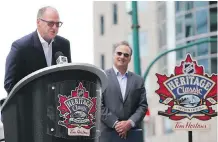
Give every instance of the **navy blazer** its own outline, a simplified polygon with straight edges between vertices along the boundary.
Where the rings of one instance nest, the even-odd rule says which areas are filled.
[[[43,48],[38,36],[37,31],[34,32],[19,39],[12,43],[11,49],[7,57],[6,61],[5,74],[4,87],[8,94],[17,82],[21,80],[22,78],[35,71],[41,69],[45,67],[47,67],[46,59],[44,53]],[[56,36],[53,43],[52,44],[52,65],[56,65],[55,56],[54,58],[56,51],[60,51],[68,58],[68,62],[72,62],[71,61],[70,42],[66,39],[62,37],[58,36]]]

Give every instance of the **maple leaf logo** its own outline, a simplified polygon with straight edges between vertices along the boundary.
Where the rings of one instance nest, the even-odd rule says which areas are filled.
[[[158,79],[157,83],[159,84],[159,89],[155,91],[159,96],[160,98],[159,102],[163,104],[168,105],[168,109],[164,112],[159,112],[160,115],[168,116],[171,120],[180,120],[186,118],[190,119],[194,118],[205,121],[211,119],[211,117],[217,116],[217,112],[211,107],[217,104],[217,75],[213,74],[210,76],[204,73],[204,69],[203,66],[198,66],[197,62],[192,60],[191,54],[188,54],[185,60],[186,61],[182,61],[180,66],[176,66],[174,72],[174,76],[173,74],[168,77],[167,76],[156,73]]]
[[[95,120],[96,108],[96,97],[90,97],[88,92],[81,82],[80,82],[78,86],[77,88],[76,86],[75,90],[72,90],[70,96],[65,96],[60,94],[58,95],[59,101],[59,105],[57,108],[59,111],[60,113],[60,117],[64,120],[59,120],[58,124],[65,127],[69,129],[74,133],[76,133],[77,132],[73,132],[71,128],[84,128],[80,130],[79,129],[76,131],[86,131],[86,129],[89,130],[94,126],[96,119]]]

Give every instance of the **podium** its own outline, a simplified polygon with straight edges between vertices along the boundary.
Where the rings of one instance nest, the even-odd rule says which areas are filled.
[[[69,64],[64,64],[47,67],[32,73],[25,77],[16,84],[6,99],[1,109],[2,115],[2,119],[4,126],[5,141],[8,142],[93,142],[98,141],[98,137],[100,136],[100,119],[101,111],[100,113],[101,96],[102,92],[107,88],[107,77],[104,71],[92,65],[86,64],[77,64],[67,63]]]

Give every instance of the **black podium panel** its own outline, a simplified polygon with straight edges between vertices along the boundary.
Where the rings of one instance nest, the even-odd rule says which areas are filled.
[[[97,112],[97,98],[101,98],[98,90],[100,90],[97,84],[87,81],[82,81],[76,80],[78,81],[72,80],[74,81],[67,81],[54,83],[49,85],[48,90],[48,94],[46,99],[47,103],[47,120],[48,118],[47,125],[48,123],[47,130],[47,134],[57,137],[61,138],[70,139],[81,139],[83,135],[85,139],[88,135],[87,139],[93,139],[97,137],[100,129],[97,125],[98,124],[96,121],[97,115],[96,110]],[[101,102],[98,100],[98,104]]]
[[[102,88],[102,81],[99,76],[91,72],[77,69],[71,70],[61,70],[45,74],[35,78],[20,88],[12,98],[7,102],[2,111],[2,116],[4,127],[5,138],[6,142],[93,142],[98,141],[100,133],[100,105]]]

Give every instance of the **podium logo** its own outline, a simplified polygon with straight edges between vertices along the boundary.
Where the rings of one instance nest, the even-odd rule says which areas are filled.
[[[71,95],[70,96],[58,95],[60,105],[56,108],[60,111],[60,117],[64,120],[62,121],[58,121],[58,124],[67,128],[68,130],[68,135],[71,136],[90,136],[90,132],[91,128],[93,128],[95,123],[96,103],[96,97],[90,97],[88,92],[81,82],[80,82],[78,87],[71,91]]]
[[[186,118],[190,119],[194,118],[205,121],[210,119],[213,117],[217,116],[217,112],[213,108],[217,103],[217,75],[214,74],[210,76],[204,73],[204,69],[203,66],[198,66],[196,61],[193,61],[191,55],[187,54],[186,60],[182,61],[180,66],[175,67],[175,74],[168,77],[166,75],[162,75],[157,73],[156,75],[158,79],[159,88],[156,92],[160,98],[159,102],[163,104],[168,106],[168,109],[164,112],[159,112],[159,114],[168,117],[172,120],[180,120]]]

